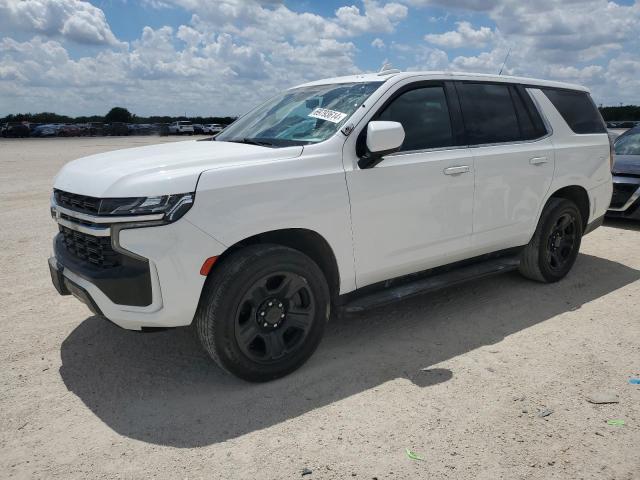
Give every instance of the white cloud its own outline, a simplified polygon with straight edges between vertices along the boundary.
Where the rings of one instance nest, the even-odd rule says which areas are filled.
[[[349,35],[357,35],[368,31],[387,33],[392,32],[398,22],[406,17],[408,10],[406,6],[396,3],[388,3],[382,6],[376,1],[372,0],[363,0],[364,8],[364,14],[361,14],[360,10],[356,5],[340,7],[335,13],[338,23],[346,29]]]
[[[0,26],[5,33],[13,31],[39,34],[51,37],[61,37],[80,43],[117,46],[121,44],[112,32],[107,22],[103,11],[87,2],[76,0],[0,0]]]
[[[465,47],[471,51],[481,47],[481,52],[474,55],[467,54],[454,57],[450,62],[449,68],[456,70],[498,73],[508,52],[511,51],[503,73],[509,74],[547,78],[583,84],[589,87],[597,100],[605,103],[615,101],[637,102],[638,84],[633,73],[638,61],[638,40],[640,36],[640,0],[631,5],[623,5],[607,0],[541,0],[534,2],[523,2],[519,0],[406,0],[413,6],[435,5],[451,9],[461,15],[481,11],[496,25],[493,29],[486,29],[463,22],[458,23],[456,30],[439,34],[427,34],[425,41],[446,49]],[[420,57],[422,46],[413,48],[416,69],[429,62]]]
[[[620,50],[626,42],[637,42],[640,35],[640,1],[628,6],[605,0],[539,0],[535,2],[523,2],[519,0],[452,0],[409,0],[412,5],[436,5],[459,8],[473,11],[482,10],[496,23],[496,31],[480,28],[476,30],[466,22],[459,23],[456,31],[427,35],[426,40],[437,45],[449,47],[470,46],[475,41],[486,43],[495,42],[497,32],[515,48],[527,49],[538,58],[548,62],[562,62],[589,61],[600,58],[613,51]]]
[[[138,114],[179,113],[239,114],[283,88],[314,79],[359,72],[359,59],[368,64],[378,63],[384,55],[395,66],[432,70],[461,70],[497,73],[510,49],[511,53],[504,73],[557,79],[589,85],[597,102],[637,102],[640,85],[640,58],[636,47],[640,31],[640,2],[625,7],[606,0],[543,0],[527,3],[516,0],[376,0],[354,0],[326,16],[291,9],[281,0],[143,0],[155,8],[185,8],[193,17],[183,25],[141,28],[139,39],[128,43],[120,42],[113,34],[101,9],[77,0],[0,0],[0,78],[0,114],[21,111],[55,110],[67,114],[101,113],[117,103]],[[423,43],[400,42],[393,32],[407,26],[402,21],[426,3],[443,5],[451,10],[438,21],[460,20],[450,32],[433,33],[434,22],[424,21]],[[468,12],[482,11],[483,23],[472,22]],[[99,45],[95,48],[77,50],[76,43]],[[413,5],[411,13],[404,4]]]
[[[483,47],[490,43],[495,39],[496,35],[492,29],[483,26],[478,29],[474,29],[470,22],[465,21],[457,22],[457,27],[455,31],[450,31],[440,34],[428,34],[424,37],[427,42],[443,47],[450,48],[472,47],[473,48]]]

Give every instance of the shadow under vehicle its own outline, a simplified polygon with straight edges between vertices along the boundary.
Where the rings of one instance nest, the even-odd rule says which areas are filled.
[[[496,344],[506,337],[591,302],[640,279],[640,272],[619,263],[581,253],[572,273],[562,282],[535,286],[513,273],[467,283],[462,297],[457,288],[450,288],[358,314],[352,314],[329,322],[323,343],[304,369],[269,383],[251,384],[222,372],[198,346],[198,340],[190,327],[150,333],[131,334],[98,317],[88,317],[62,342],[60,375],[66,386],[98,417],[119,434],[149,443],[184,448],[198,447],[225,441],[278,424],[396,379],[402,379],[424,388],[450,380],[457,372],[432,366],[481,347]]]

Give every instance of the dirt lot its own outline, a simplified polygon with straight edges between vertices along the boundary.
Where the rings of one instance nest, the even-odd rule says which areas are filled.
[[[282,380],[260,385],[248,384],[221,373],[202,351],[189,327],[157,333],[130,333],[92,316],[75,298],[58,296],[51,286],[47,266],[55,227],[47,208],[53,176],[66,161],[95,152],[175,139],[141,138],[0,140],[0,357],[0,478],[146,478],[267,479],[300,478],[305,467],[313,472],[304,479],[376,478],[381,479],[523,479],[639,479],[640,471],[640,387],[628,384],[629,377],[640,377],[640,227],[627,223],[610,223],[586,237],[573,273],[556,285],[531,284],[514,273],[477,281],[332,323],[318,351],[301,370]],[[619,395],[618,404],[596,405],[587,402],[586,395],[609,391]],[[423,456],[423,461],[408,459],[406,447]],[[612,419],[623,419],[624,427],[606,424]],[[553,411],[546,417],[538,416],[545,408]]]

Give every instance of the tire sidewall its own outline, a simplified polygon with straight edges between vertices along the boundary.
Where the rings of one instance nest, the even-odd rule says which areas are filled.
[[[569,201],[565,200],[550,210],[546,217],[540,233],[539,249],[538,256],[538,264],[541,274],[547,282],[555,282],[565,277],[573,266],[579,253],[583,231],[583,220],[579,210],[575,204]],[[569,212],[575,219],[576,237],[574,249],[569,259],[563,268],[559,270],[555,270],[551,268],[547,261],[547,254],[546,250],[549,238],[559,217]]]
[[[314,262],[303,254],[283,246],[264,256],[248,256],[237,262],[230,258],[228,263],[222,266],[231,270],[221,283],[216,282],[216,278],[211,278],[216,284],[215,295],[219,298],[215,310],[207,315],[208,328],[213,329],[214,346],[219,361],[225,369],[242,378],[251,381],[266,381],[283,376],[295,370],[307,360],[319,345],[330,312],[329,291],[322,272]],[[270,274],[283,271],[287,271],[298,275],[305,279],[314,298],[316,311],[310,330],[298,349],[281,360],[273,363],[258,363],[250,359],[241,351],[235,336],[235,324],[237,312],[241,301],[248,289],[258,280]]]

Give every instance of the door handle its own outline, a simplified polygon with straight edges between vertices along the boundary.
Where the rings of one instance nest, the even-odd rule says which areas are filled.
[[[471,167],[467,166],[453,166],[455,167],[451,167],[444,169],[443,173],[446,175],[455,175],[469,172]]]
[[[546,157],[534,157],[530,159],[529,162],[532,165],[540,165],[548,163],[548,158]]]

